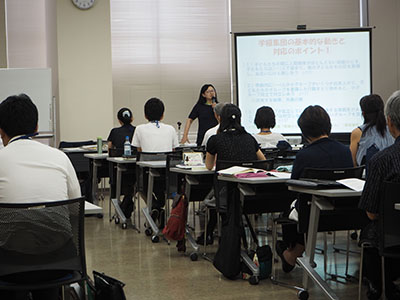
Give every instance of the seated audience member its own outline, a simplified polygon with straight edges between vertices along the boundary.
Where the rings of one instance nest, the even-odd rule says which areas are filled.
[[[112,129],[107,139],[109,152],[115,151],[117,156],[122,156],[123,152],[124,144],[126,140],[126,137],[129,137],[129,141],[131,144],[132,139],[135,129],[131,124],[133,120],[133,116],[131,110],[128,108],[122,108],[118,111],[117,116],[118,120],[121,126],[116,128]],[[134,174],[123,174],[122,181],[122,193],[124,196],[123,200],[120,206],[124,214],[128,218],[130,218],[133,210],[133,186],[136,179]],[[116,174],[112,175],[115,179]]]
[[[218,122],[219,123],[215,126],[207,130],[204,136],[201,146],[206,146],[209,138],[214,135],[217,134],[217,131],[219,127],[220,122],[220,118],[221,112],[225,104],[226,103],[217,103],[214,108],[214,113],[215,117]]]
[[[139,152],[151,152],[155,153],[164,152],[170,152],[174,150],[179,144],[178,144],[176,131],[173,126],[162,123],[161,121],[164,117],[164,104],[159,98],[151,98],[146,103],[144,109],[145,118],[150,122],[144,124],[138,125],[135,131],[133,138],[132,145],[136,147]]]
[[[279,133],[271,132],[271,129],[275,128],[276,123],[275,116],[274,112],[272,108],[267,106],[263,106],[258,109],[255,116],[254,123],[260,131],[259,133],[253,135],[259,144],[262,149],[269,148],[276,148],[279,141],[288,141],[285,137]]]
[[[38,111],[35,105],[27,95],[23,94],[9,97],[0,104],[0,134],[5,147],[0,152],[0,203],[25,203],[71,199],[81,196],[79,183],[74,169],[68,157],[61,151],[30,139],[38,131]],[[69,214],[61,207],[49,214],[38,213],[36,220],[30,220],[18,215],[11,216],[0,213],[0,217],[2,229],[0,239],[0,259],[6,259],[8,263],[14,259],[18,261],[27,257],[31,258],[33,254],[39,255],[50,252],[55,255],[61,255],[71,244],[72,233],[70,227]],[[0,280],[16,282],[33,283],[65,276],[61,271],[45,270],[0,276]],[[58,299],[58,288],[32,291],[32,299]],[[26,230],[26,223],[32,228],[40,227],[42,235],[40,240],[30,236],[28,231],[22,236],[13,234],[23,223]],[[29,291],[8,291],[0,290],[0,299],[28,299]],[[49,223],[53,226],[43,226]]]
[[[244,161],[265,160],[265,158],[259,147],[257,142],[251,134],[247,133],[241,125],[241,111],[236,105],[230,104],[225,104],[220,115],[220,126],[217,134],[210,137],[207,143],[206,162],[205,160],[206,167],[210,170],[213,168],[217,160],[232,161]],[[217,221],[217,217],[215,211],[210,211],[210,219],[207,228],[208,235],[206,242],[211,245],[213,241],[213,234]],[[197,243],[201,244],[204,243],[204,233],[197,239]]]
[[[139,152],[154,153],[172,152],[179,144],[175,129],[170,125],[165,124],[161,122],[164,116],[164,104],[159,98],[150,98],[145,104],[144,111],[145,117],[149,122],[145,124],[138,125],[133,136],[132,145],[136,147]],[[163,180],[154,185],[153,193],[154,195],[153,199],[152,216],[154,220],[159,219],[159,225],[162,226],[163,222],[164,211],[162,208],[165,204],[165,196],[164,192],[165,188],[165,182]]]
[[[365,270],[364,274],[369,281],[368,299],[379,299],[382,291],[381,268],[381,260],[377,249],[379,241],[377,234],[370,234],[379,232],[377,220],[385,217],[379,215],[379,210],[380,202],[384,193],[383,186],[384,181],[399,181],[400,177],[400,91],[397,91],[391,95],[386,104],[385,111],[389,132],[395,139],[395,143],[374,155],[368,162],[369,172],[359,204],[359,208],[365,210],[371,222],[361,233],[360,237],[361,241],[365,235],[376,247],[365,249],[364,262]],[[400,299],[400,290],[393,282],[400,277],[400,261],[392,258],[385,258],[385,285],[386,299]]]
[[[384,114],[384,103],[380,96],[375,94],[363,96],[360,101],[360,106],[364,120],[364,124],[353,130],[351,134],[351,138],[350,149],[352,153],[353,161],[355,166],[366,164],[367,150],[374,146],[374,153],[384,149],[394,143],[394,140],[388,130]]]
[[[348,168],[353,167],[351,154],[349,148],[342,144],[329,138],[331,130],[331,124],[329,114],[320,106],[308,106],[302,113],[298,120],[298,124],[304,137],[309,143],[307,147],[299,151],[294,162],[291,177],[293,179],[300,179],[305,168]],[[291,224],[282,226],[283,230],[283,241],[278,241],[276,247],[277,252],[281,258],[283,271],[289,272],[294,268],[297,257],[300,257],[304,251],[304,241],[303,234],[297,233],[297,225]]]

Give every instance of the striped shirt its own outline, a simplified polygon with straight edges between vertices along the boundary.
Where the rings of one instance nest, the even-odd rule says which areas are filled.
[[[397,137],[395,143],[391,146],[375,154],[368,163],[368,175],[359,204],[359,208],[375,214],[379,213],[380,200],[384,192],[383,187],[384,181],[392,181],[395,179],[400,177],[400,137]]]

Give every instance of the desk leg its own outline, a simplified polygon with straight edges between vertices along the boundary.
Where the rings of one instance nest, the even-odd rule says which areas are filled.
[[[317,236],[318,227],[319,223],[320,211],[315,202],[315,198],[313,195],[312,200],[309,224],[307,241],[305,253],[305,257],[307,258],[307,263],[311,265],[313,265],[314,261],[315,251]],[[303,284],[304,288],[308,289],[308,274],[305,272],[303,275]]]
[[[314,261],[315,250],[317,237],[320,213],[320,209],[318,205],[318,197],[312,195],[312,200],[311,207],[309,224],[307,242],[306,249],[304,257],[296,259],[304,271],[303,276],[303,287],[308,290],[309,277],[313,279],[315,283],[319,286],[328,298],[332,300],[340,300],[336,295],[314,269],[312,266]]]
[[[151,216],[152,206],[152,198],[153,194],[154,178],[158,175],[155,173],[150,169],[149,172],[148,182],[147,201],[147,207],[142,209],[144,215],[146,219],[148,224],[151,228],[153,232],[152,240],[155,242],[158,242],[158,237],[156,238],[159,232],[159,230],[157,226]]]
[[[126,169],[118,164],[117,167],[117,179],[116,186],[117,184],[116,191],[116,197],[115,199],[111,199],[112,204],[114,205],[116,216],[115,223],[118,224],[120,220],[122,224],[122,228],[125,229],[127,228],[127,220],[119,205],[119,202],[121,194],[122,176],[122,172]],[[110,212],[110,217],[111,215],[111,210]]]
[[[98,191],[97,174],[98,168],[101,164],[95,160],[93,160],[93,167],[92,190],[92,195],[93,203],[96,205],[98,205],[99,201],[98,200]]]

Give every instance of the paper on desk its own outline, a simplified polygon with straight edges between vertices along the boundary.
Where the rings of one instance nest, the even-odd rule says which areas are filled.
[[[285,172],[278,172],[270,171],[266,174],[277,177],[278,178],[283,178],[290,179],[291,177],[291,173]]]
[[[355,191],[362,191],[364,187],[365,181],[357,178],[348,178],[346,179],[336,180],[336,182],[340,183],[345,186]]]

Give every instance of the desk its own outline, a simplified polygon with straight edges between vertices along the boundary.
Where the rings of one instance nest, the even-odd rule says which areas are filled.
[[[239,178],[219,175],[216,179],[232,184],[236,183],[240,194],[240,200],[244,211],[248,209],[250,213],[261,212],[266,212],[271,213],[284,211],[288,209],[294,197],[289,197],[289,193],[286,195],[282,194],[283,190],[287,191],[285,184],[289,178],[280,178],[272,176],[247,178]],[[243,260],[253,273],[251,284],[258,283],[258,278],[260,274],[259,269],[250,258],[245,251],[241,251],[241,256]],[[274,192],[273,186],[268,186],[268,190],[262,194],[262,200],[258,199],[257,203],[250,203],[254,201],[249,200],[249,208],[245,208],[245,197],[248,199],[257,199],[257,186],[261,187],[267,184],[268,185],[274,184],[276,188]],[[285,284],[275,281],[275,267],[273,263],[273,266],[271,279],[275,285],[276,284],[284,285]],[[276,237],[276,233],[274,228],[273,239],[275,245]],[[275,252],[273,248],[273,262],[275,261]],[[300,291],[303,289],[295,287],[294,288]],[[274,201],[275,199],[279,199],[279,201]],[[232,186],[227,188],[229,189],[233,187]]]
[[[395,206],[395,208],[396,210],[400,210],[400,203],[396,203]]]
[[[152,233],[146,229],[145,233],[152,236],[152,242],[158,242],[159,240],[158,233],[159,235],[159,229],[155,223],[151,216],[152,204],[152,198],[154,182],[155,177],[159,177],[160,173],[156,169],[166,169],[166,160],[160,160],[158,161],[139,161],[136,163],[139,167],[144,168],[149,168],[148,186],[146,199],[147,201],[147,207],[142,209],[144,215],[147,221],[150,226]]]
[[[86,153],[83,155],[91,161],[92,161],[92,198],[94,205],[98,205],[99,200],[98,193],[98,185],[97,178],[98,168],[102,166],[103,161],[107,159],[108,155],[108,153],[100,153],[102,154],[96,153]]]
[[[122,172],[127,171],[127,164],[136,164],[136,158],[109,157],[107,157],[107,161],[117,164],[117,170],[116,193],[116,199],[110,199],[109,205],[109,209],[110,223],[114,217],[111,214],[111,202],[115,209],[117,216],[115,219],[115,223],[117,224],[121,221],[123,230],[127,228],[127,219],[121,209],[119,205],[120,198],[121,194],[122,176]],[[137,201],[138,209],[138,221],[140,225],[140,201]],[[133,222],[133,226],[139,233],[139,227]]]
[[[310,189],[294,186],[289,186],[289,190],[312,195],[311,209],[310,213],[308,235],[306,249],[304,256],[296,259],[297,261],[304,270],[303,279],[303,286],[306,290],[308,287],[308,276],[315,281],[315,282],[322,290],[329,299],[335,300],[339,299],[327,284],[319,275],[312,266],[314,259],[318,226],[319,225],[320,211],[336,210],[333,204],[324,198],[343,197],[360,197],[362,193],[348,189],[328,189],[324,190]]]
[[[206,169],[198,170],[185,169],[176,167],[172,167],[169,171],[173,173],[184,174],[186,183],[185,186],[185,193],[187,197],[188,201],[197,201],[195,200],[190,200],[191,192],[191,185],[200,185],[200,182],[196,180],[192,180],[189,176],[201,176],[206,175],[214,177],[215,171]],[[193,261],[197,259],[197,255],[199,247],[191,233],[188,225],[186,225],[186,237],[190,245],[194,250],[196,252],[190,253],[190,257]],[[206,189],[207,194],[203,196],[204,195],[198,195],[202,201],[213,187],[213,182],[211,179],[210,184]],[[195,213],[193,208],[193,221],[195,218]],[[206,225],[207,227],[207,218],[205,218]],[[205,253],[202,256],[206,258]]]

